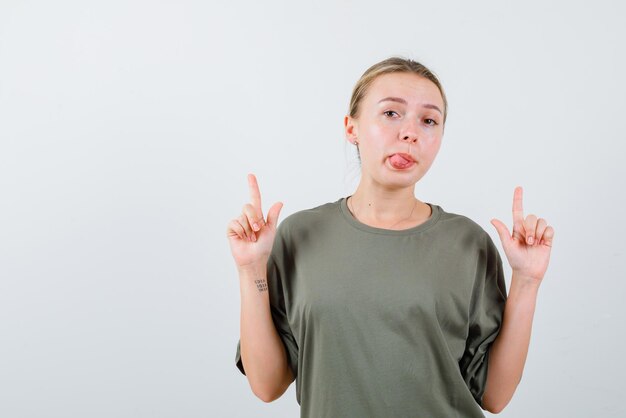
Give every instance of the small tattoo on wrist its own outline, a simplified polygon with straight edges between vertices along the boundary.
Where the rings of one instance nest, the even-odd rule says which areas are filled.
[[[268,289],[267,283],[265,279],[256,279],[255,282],[256,285],[258,290],[261,292],[267,291]]]

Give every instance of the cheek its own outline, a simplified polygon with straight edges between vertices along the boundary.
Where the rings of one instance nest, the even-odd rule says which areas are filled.
[[[429,155],[433,156],[437,154],[440,148],[441,144],[441,139],[440,137],[435,135],[436,136],[429,137],[427,140],[425,144],[425,148]]]
[[[367,133],[368,137],[370,137],[370,139],[375,141],[376,139],[381,137],[382,135],[386,134],[389,129],[390,128],[383,125],[374,123],[372,123],[368,126]]]
[[[373,152],[386,152],[397,140],[398,136],[398,132],[396,128],[392,126],[382,123],[377,124],[372,124],[367,131],[368,142]]]

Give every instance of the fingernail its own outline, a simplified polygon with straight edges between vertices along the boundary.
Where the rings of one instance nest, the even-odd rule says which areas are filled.
[[[256,242],[256,236],[253,232],[252,237],[252,241]]]
[[[257,223],[254,223],[253,225],[253,229],[256,231],[260,230],[259,229],[259,227]]]
[[[533,242],[533,237],[531,236],[526,240],[528,240],[528,244],[531,244],[532,246]]]

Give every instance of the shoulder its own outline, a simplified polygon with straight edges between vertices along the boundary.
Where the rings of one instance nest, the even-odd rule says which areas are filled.
[[[309,208],[297,211],[286,216],[278,225],[278,232],[282,235],[288,235],[290,236],[294,234],[298,235],[308,231],[315,231],[325,227],[330,223],[328,222],[339,214],[339,200],[322,204]]]
[[[444,228],[451,238],[466,245],[463,246],[472,246],[482,248],[491,248],[495,247],[492,239],[489,233],[479,224],[471,218],[465,215],[453,212],[449,212],[441,209],[441,215],[438,223],[440,228]]]

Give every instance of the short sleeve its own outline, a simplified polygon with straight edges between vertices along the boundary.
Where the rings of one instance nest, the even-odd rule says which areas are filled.
[[[490,236],[485,231],[485,238],[479,252],[477,263],[475,282],[471,298],[469,317],[469,330],[464,353],[459,363],[460,369],[464,379],[473,397],[482,409],[482,399],[486,385],[489,351],[491,345],[498,335],[502,323],[507,296],[502,261],[498,251]]]
[[[286,306],[285,296],[287,287],[289,283],[287,281],[293,271],[293,259],[292,259],[288,241],[285,237],[285,219],[277,228],[275,239],[267,264],[267,278],[271,313],[274,324],[286,350],[288,365],[292,370],[294,377],[297,376],[298,366],[298,345],[290,327]],[[241,358],[240,349],[240,339],[237,344],[235,361],[236,365],[242,374],[246,374]]]

